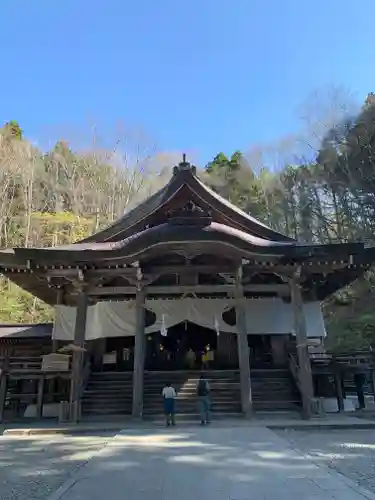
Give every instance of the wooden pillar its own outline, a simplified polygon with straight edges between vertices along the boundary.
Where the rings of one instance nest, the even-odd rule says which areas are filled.
[[[36,415],[39,420],[42,419],[43,415],[43,403],[44,393],[45,379],[43,374],[39,379],[38,382],[37,405],[36,403]]]
[[[300,385],[302,401],[302,416],[307,419],[311,418],[312,408],[312,399],[314,396],[313,382],[311,369],[311,365],[308,352],[308,344],[307,329],[303,306],[303,301],[299,279],[299,274],[290,279],[289,284],[290,282],[291,301],[293,312],[294,329],[296,337],[297,353],[299,372]]]
[[[3,422],[7,391],[8,374],[10,359],[10,350],[5,348],[3,355],[4,359],[2,364],[0,367],[0,423]]]
[[[225,332],[221,332],[217,338],[217,347],[216,351],[217,355],[217,360],[221,367],[223,368],[230,366],[231,355],[230,350],[231,346],[231,342],[230,333]]]
[[[251,376],[250,371],[249,349],[247,337],[246,318],[245,302],[242,285],[242,267],[237,271],[236,296],[236,315],[237,337],[238,353],[240,376],[241,404],[243,414],[247,417],[251,416],[252,410]]]
[[[288,362],[288,357],[286,345],[287,343],[287,336],[278,334],[280,335],[270,335],[270,344],[273,364],[276,366],[286,366]]]
[[[93,370],[98,371],[102,370],[103,366],[103,355],[105,354],[106,350],[106,338],[100,338],[92,341],[91,350],[93,361]]]
[[[7,374],[3,369],[0,375],[0,423],[3,423],[5,404],[6,400],[7,388]]]
[[[336,395],[338,407],[338,411],[340,412],[344,411],[344,399],[342,383],[342,375],[339,364],[337,362],[334,356],[332,359],[332,366],[334,375],[335,385]]]
[[[59,340],[52,337],[52,343],[51,348],[53,353],[59,352],[58,351],[60,347],[60,343]],[[57,300],[56,305],[58,305],[62,304],[63,300],[63,291],[61,288],[57,293]]]
[[[54,353],[58,352],[59,348],[59,340],[57,339],[52,339],[52,344],[51,349],[53,353]]]
[[[138,418],[142,418],[143,412],[143,388],[144,372],[145,350],[145,294],[143,288],[138,288],[136,295],[136,314],[135,337],[134,353],[133,376],[133,390],[132,413],[133,417]]]
[[[82,382],[84,353],[85,336],[88,302],[88,297],[84,290],[81,290],[77,297],[77,305],[75,322],[74,337],[73,343],[74,347],[72,358],[72,365],[71,376],[70,393],[69,410],[70,420],[74,422],[78,422],[80,415],[80,394]]]

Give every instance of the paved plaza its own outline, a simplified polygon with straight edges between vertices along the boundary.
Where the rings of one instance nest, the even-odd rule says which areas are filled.
[[[265,427],[237,427],[216,429],[212,427],[185,430],[156,431],[151,433],[146,431],[120,433],[67,483],[54,498],[66,500],[102,500],[106,498],[113,500],[190,500],[194,499],[237,500],[259,499],[266,500],[314,499],[319,500],[355,500],[375,498],[371,493],[358,488],[356,484],[324,466],[319,466],[303,454],[295,451],[287,441]]]
[[[56,436],[0,437],[0,500],[120,500],[181,500],[190,499],[241,500],[254,499],[269,500],[329,499],[346,500],[375,499],[374,465],[375,461],[375,439],[373,430],[323,430],[273,431],[261,426],[220,426],[214,423],[211,427],[178,427],[174,429],[128,429],[114,435]]]
[[[92,435],[88,436],[54,436],[44,437],[40,436],[26,437],[15,437],[0,436],[0,500],[45,500],[81,467],[85,464],[92,454],[102,450],[112,435],[103,434],[99,436]]]

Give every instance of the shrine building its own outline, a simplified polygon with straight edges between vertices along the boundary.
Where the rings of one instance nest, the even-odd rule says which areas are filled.
[[[360,242],[335,244],[305,244],[277,232],[221,197],[200,180],[194,166],[184,160],[175,167],[170,181],[160,190],[109,226],[86,239],[72,244],[48,248],[14,248],[0,252],[0,272],[21,287],[55,308],[55,324],[43,327],[43,343],[38,342],[38,325],[30,327],[34,333],[20,340],[20,345],[48,346],[47,350],[55,352],[70,344],[72,359],[68,395],[71,420],[77,421],[82,413],[131,413],[136,419],[161,411],[160,393],[162,384],[169,380],[179,388],[182,410],[193,411],[194,384],[201,371],[213,382],[213,410],[249,416],[260,407],[269,410],[287,407],[287,402],[300,407],[307,418],[313,411],[314,390],[309,355],[309,345],[320,343],[326,335],[321,303],[328,296],[355,280],[369,268],[375,257],[373,251]],[[6,346],[11,334],[2,336],[0,327],[0,348]],[[281,379],[290,385],[282,389]]]

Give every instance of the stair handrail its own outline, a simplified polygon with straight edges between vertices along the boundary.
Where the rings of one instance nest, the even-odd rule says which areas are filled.
[[[82,397],[84,390],[85,390],[91,374],[91,364],[89,356],[85,357],[83,368],[81,385],[80,390],[80,398]]]
[[[298,362],[292,353],[289,353],[288,358],[289,356],[289,368],[290,372],[292,375],[297,387],[301,394],[301,385]]]
[[[82,398],[91,374],[91,364],[90,357],[86,355],[85,354],[84,360],[81,383],[79,390],[78,400],[79,410],[79,419],[81,419],[82,411]]]

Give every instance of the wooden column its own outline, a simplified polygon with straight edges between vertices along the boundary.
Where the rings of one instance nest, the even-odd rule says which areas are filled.
[[[69,414],[71,421],[78,422],[80,415],[80,393],[82,384],[85,336],[87,314],[88,302],[88,297],[84,289],[81,289],[77,297],[77,304],[73,344],[74,348],[72,358],[71,384],[70,389]]]
[[[314,396],[313,382],[311,369],[311,365],[308,352],[308,342],[306,322],[303,306],[303,301],[299,279],[299,273],[289,281],[290,285],[291,301],[293,312],[294,329],[296,337],[297,352],[299,372],[299,376],[302,402],[302,416],[307,419],[311,418],[312,408],[312,399]]]
[[[52,343],[51,348],[53,353],[59,352],[58,351],[60,347],[60,343],[58,339],[52,338]],[[56,305],[58,305],[62,304],[63,298],[63,291],[60,289],[57,294],[57,298]]]
[[[3,423],[5,405],[7,390],[7,373],[3,370],[0,375],[0,423]]]
[[[2,365],[0,367],[0,423],[3,422],[5,405],[7,392],[8,370],[9,370],[10,354],[9,349],[6,349],[3,354],[4,358]]]
[[[251,416],[252,410],[251,376],[250,371],[249,349],[247,337],[246,319],[245,300],[242,285],[242,267],[237,271],[236,286],[236,316],[237,336],[238,354],[240,375],[241,405],[243,414],[247,417]]]
[[[340,412],[344,411],[345,407],[344,406],[344,399],[342,383],[342,375],[339,364],[338,365],[337,361],[333,355],[332,362],[332,366],[334,375],[335,385],[336,395],[338,407],[338,411]]]
[[[42,419],[43,415],[43,403],[44,393],[45,379],[43,374],[39,379],[38,382],[38,391],[37,396],[36,413],[38,420]]]
[[[145,294],[143,288],[138,288],[136,296],[136,314],[135,337],[134,354],[133,377],[133,390],[132,413],[133,417],[138,418],[142,418],[143,412],[143,388],[144,372],[145,350]]]

